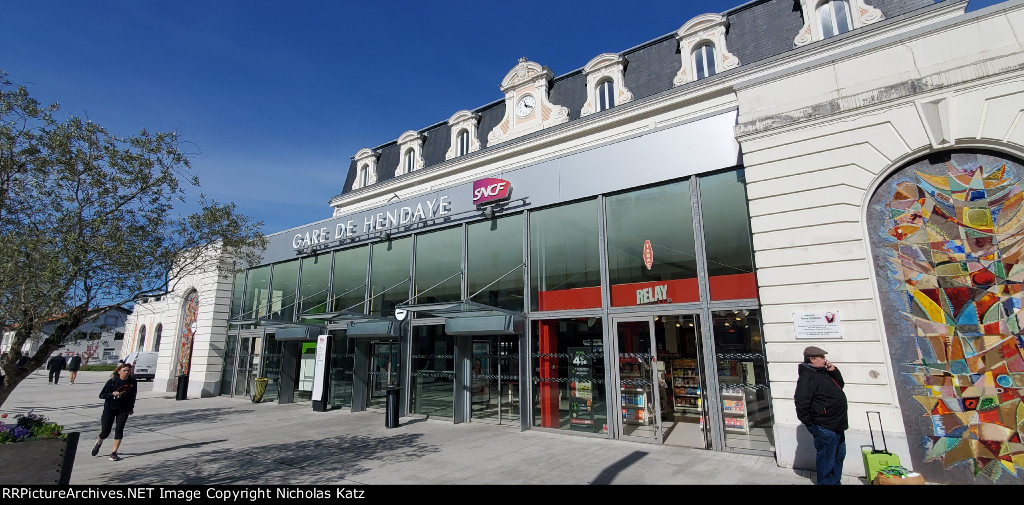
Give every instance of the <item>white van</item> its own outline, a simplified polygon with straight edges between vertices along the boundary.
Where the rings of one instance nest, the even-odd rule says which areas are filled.
[[[143,380],[154,381],[158,356],[158,352],[142,352],[138,351],[131,353],[125,358],[120,361],[123,363],[128,364],[133,366],[133,375],[138,380]]]

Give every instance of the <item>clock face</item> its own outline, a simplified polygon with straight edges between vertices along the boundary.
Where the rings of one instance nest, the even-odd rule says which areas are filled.
[[[535,99],[533,95],[527,94],[520,98],[516,105],[516,113],[518,117],[525,117],[531,114],[535,107]]]

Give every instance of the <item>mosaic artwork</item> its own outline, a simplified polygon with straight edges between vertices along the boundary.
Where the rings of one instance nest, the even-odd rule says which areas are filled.
[[[901,400],[913,453],[920,455],[927,468],[941,462],[942,471],[937,480],[1001,483],[1019,483],[1024,474],[1024,405],[1021,401],[1024,379],[1021,300],[1024,281],[1024,194],[1019,166],[990,155],[965,155],[913,166],[888,188],[889,198],[876,207],[883,215],[877,224],[887,240],[876,254],[876,262],[889,277],[893,311],[885,316],[903,321],[887,325],[890,341],[903,340],[893,348],[894,366],[903,376]],[[915,437],[921,445],[914,449]]]
[[[180,344],[178,356],[178,375],[188,375],[190,370],[192,351],[198,314],[198,307],[199,303],[197,291],[193,290],[185,298],[182,309],[182,322]]]

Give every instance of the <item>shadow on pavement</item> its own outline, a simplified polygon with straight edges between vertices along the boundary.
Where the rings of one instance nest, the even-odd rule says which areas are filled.
[[[612,484],[615,477],[625,469],[635,464],[649,454],[647,452],[635,451],[606,468],[597,475],[591,485],[603,485]]]
[[[165,413],[143,414],[138,413],[131,416],[126,424],[126,430],[138,430],[156,431],[168,427],[178,427],[189,424],[200,423],[206,424],[218,422],[228,418],[251,413],[253,409],[223,408],[199,408],[176,412],[170,416]],[[93,421],[65,424],[65,431],[98,432],[100,428],[100,417],[102,413],[102,408],[98,408],[95,412],[95,420]],[[48,408],[36,410],[53,410]],[[102,407],[101,403],[96,407]]]
[[[269,484],[320,484],[345,480],[358,480],[358,475],[370,469],[390,464],[411,461],[440,451],[439,446],[420,444],[421,434],[400,434],[395,436],[377,437],[344,435],[332,438],[291,443],[270,444],[257,447],[227,451],[220,449],[209,449],[176,462],[170,461],[159,465],[134,467],[131,472],[118,473],[105,480],[98,479],[95,484],[142,484],[156,482],[190,485],[215,485],[260,483]],[[147,453],[125,452],[126,458]]]

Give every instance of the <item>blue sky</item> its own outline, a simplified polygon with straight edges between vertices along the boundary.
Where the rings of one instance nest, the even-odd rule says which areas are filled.
[[[445,120],[459,110],[476,108],[503,98],[497,85],[522,55],[549,68],[558,76],[580,68],[600,53],[622,51],[674,31],[697,14],[722,12],[746,1],[658,2],[632,3],[604,0],[519,1],[514,3],[454,0],[435,2],[388,2],[229,0],[130,1],[126,0],[0,0],[0,68],[44,103],[60,102],[64,113],[86,117],[119,135],[133,135],[141,129],[177,132],[193,146],[193,169],[202,182],[201,192],[222,202],[235,201],[238,211],[264,221],[264,233],[273,233],[331,217],[328,199],[341,192],[351,157],[360,149],[390,142],[408,130],[418,130]],[[970,0],[968,11],[999,3],[992,0]],[[612,23],[593,21],[607,14],[614,18]]]

